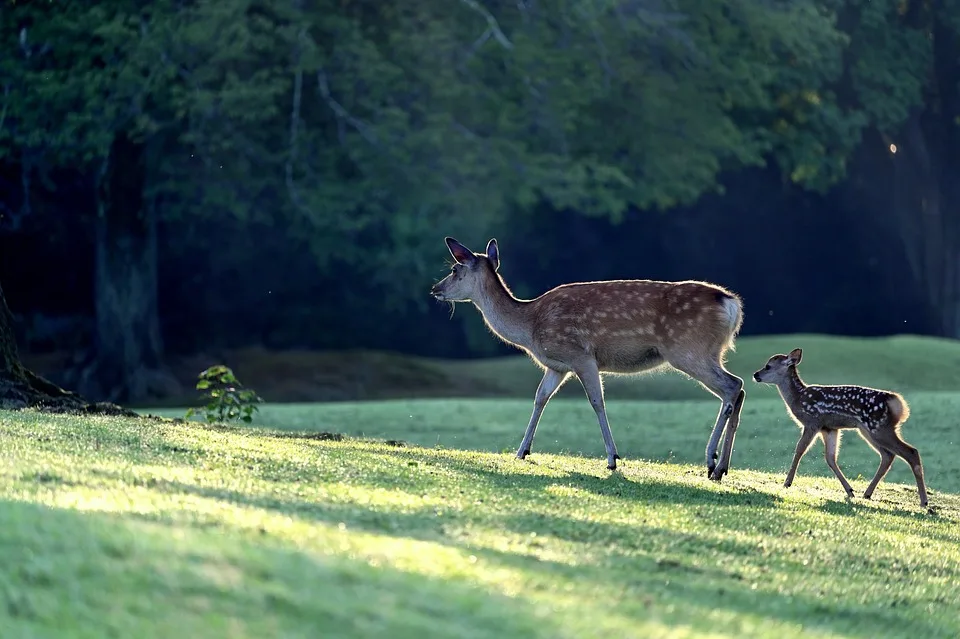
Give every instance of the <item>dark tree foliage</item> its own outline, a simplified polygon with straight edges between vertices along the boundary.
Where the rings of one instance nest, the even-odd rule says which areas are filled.
[[[0,231],[39,239],[37,228],[82,228],[92,247],[78,241],[74,250],[89,278],[90,344],[64,375],[71,387],[91,396],[121,402],[170,392],[176,385],[166,365],[168,351],[238,341],[321,347],[354,345],[438,354],[499,352],[475,318],[444,324],[422,319],[432,304],[425,292],[444,267],[444,234],[478,245],[499,234],[519,293],[534,294],[559,281],[595,277],[719,277],[769,314],[752,324],[777,331],[783,289],[815,289],[826,299],[807,315],[810,330],[825,330],[875,315],[871,302],[850,303],[860,281],[876,288],[877,309],[910,305],[905,329],[960,336],[960,217],[957,213],[960,21],[957,3],[892,0],[640,0],[503,2],[499,0],[426,0],[416,3],[375,0],[248,0],[67,3],[0,0]],[[748,270],[780,240],[777,284]],[[844,255],[831,273],[812,247]]]

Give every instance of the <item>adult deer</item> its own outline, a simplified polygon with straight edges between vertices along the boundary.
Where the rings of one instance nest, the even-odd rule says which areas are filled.
[[[533,412],[516,455],[521,460],[530,454],[537,426],[546,404],[571,375],[577,375],[597,416],[606,451],[608,469],[615,470],[619,456],[606,415],[601,373],[633,374],[668,366],[693,378],[723,402],[706,448],[707,477],[718,481],[727,473],[745,395],[743,380],[727,371],[723,364],[725,352],[734,348],[734,341],[743,321],[742,303],[737,295],[716,285],[694,281],[620,280],[563,284],[529,301],[516,298],[498,273],[500,258],[496,239],[489,240],[485,254],[473,252],[449,236],[445,242],[455,262],[450,273],[430,290],[439,301],[474,303],[491,331],[505,342],[523,350],[545,371],[535,395]],[[717,462],[717,447],[725,429],[723,450]]]
[[[776,386],[792,418],[801,429],[801,435],[797,443],[793,460],[783,486],[791,486],[801,460],[817,436],[822,437],[826,462],[850,498],[855,493],[837,463],[837,459],[842,429],[857,429],[862,438],[881,456],[881,462],[875,475],[864,493],[864,499],[870,499],[877,486],[889,470],[896,456],[901,456],[911,468],[915,476],[921,506],[926,506],[928,502],[920,453],[901,438],[899,429],[909,416],[909,405],[901,395],[895,392],[854,385],[808,385],[800,378],[797,368],[802,358],[802,349],[796,348],[786,355],[778,354],[771,356],[763,368],[754,373],[754,381]]]

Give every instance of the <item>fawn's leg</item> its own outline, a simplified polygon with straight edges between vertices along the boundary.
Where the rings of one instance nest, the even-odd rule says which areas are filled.
[[[875,444],[874,446],[880,455],[881,459],[878,469],[873,479],[868,486],[863,495],[865,499],[871,499],[873,493],[880,482],[886,475],[893,463],[895,456],[892,452]]]
[[[824,442],[824,453],[827,465],[830,467],[842,485],[848,497],[853,497],[855,493],[839,467],[837,459],[840,442],[840,431],[824,429],[820,432]]]
[[[575,371],[597,416],[607,455],[608,469],[615,470],[617,465],[615,460],[620,459],[606,415],[602,382],[596,362],[589,360],[576,368]]]
[[[797,469],[802,458],[808,450],[817,434],[817,430],[805,426],[796,445],[794,458],[785,480],[784,487],[790,487],[794,479]]]
[[[570,373],[566,372],[562,373],[548,368],[545,372],[536,392],[534,408],[520,446],[516,454],[517,459],[523,459],[530,454],[537,427],[543,411],[550,399],[569,377]]]
[[[904,459],[911,468],[914,474],[918,489],[919,502],[921,506],[926,506],[928,502],[924,479],[922,463],[920,455],[916,448],[911,446],[901,439],[893,429],[885,431],[877,437],[879,443]]]

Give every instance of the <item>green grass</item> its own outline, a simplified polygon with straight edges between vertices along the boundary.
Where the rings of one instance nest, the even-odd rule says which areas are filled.
[[[702,452],[720,403],[679,374],[608,381],[608,413],[623,461],[617,473],[607,472],[597,420],[575,380],[546,410],[529,460],[513,459],[531,409],[539,373],[523,358],[470,362],[409,362],[404,370],[433,366],[430,379],[457,379],[449,390],[479,397],[264,406],[254,427],[209,427],[198,424],[0,412],[0,637],[191,637],[460,637],[852,637],[960,637],[960,467],[957,463],[960,352],[955,343],[906,337],[875,341],[790,336],[741,341],[730,367],[745,378],[774,352],[804,347],[803,375],[810,381],[862,383],[901,390],[913,408],[903,434],[923,455],[932,508],[920,509],[912,474],[900,459],[870,501],[846,498],[824,462],[819,441],[808,453],[790,490],[781,486],[799,432],[772,389],[750,382],[730,474],[720,485],[706,480]],[[876,469],[878,456],[850,432],[839,461],[859,496]],[[182,416],[182,408],[157,412]]]
[[[960,390],[960,341],[908,335],[880,338],[855,338],[808,334],[740,338],[728,358],[728,369],[747,381],[774,353],[786,353],[799,346],[805,353],[800,373],[809,381],[820,383],[858,383],[898,389],[902,392],[917,390]],[[458,389],[471,379],[481,391],[480,396],[532,397],[542,374],[525,356],[511,356],[459,362],[434,361],[433,365],[451,379],[456,379]],[[705,393],[697,383],[675,373],[655,374],[638,378],[631,376],[611,376],[604,382],[608,391],[617,397],[629,399],[664,400],[702,399]],[[558,397],[582,397],[582,388],[574,380],[558,392]],[[748,393],[775,396],[775,390],[760,387],[748,388]]]
[[[608,637],[957,637],[960,600],[960,479],[952,458],[960,394],[926,392],[911,396],[914,413],[904,433],[924,454],[934,511],[920,510],[912,480],[900,461],[870,501],[847,501],[822,460],[820,444],[808,454],[792,489],[780,487],[798,429],[785,421],[777,401],[761,398],[746,406],[731,473],[720,486],[706,479],[699,458],[716,409],[711,402],[611,401],[611,417],[625,461],[620,472],[608,473],[592,411],[584,400],[556,400],[549,408],[529,462],[512,458],[529,411],[528,401],[445,400],[267,407],[263,420],[307,431],[342,431],[416,442],[425,447],[398,447],[358,437],[335,442],[305,433],[263,428],[209,428],[197,424],[8,413],[0,414],[0,637]],[[855,435],[841,451],[841,466],[861,493],[878,460]]]

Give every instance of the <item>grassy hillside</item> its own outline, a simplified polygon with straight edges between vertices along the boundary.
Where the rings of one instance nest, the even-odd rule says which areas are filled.
[[[620,472],[605,471],[598,429],[585,401],[560,400],[548,410],[529,463],[511,458],[529,410],[528,400],[441,400],[270,407],[262,419],[282,430],[0,413],[0,637],[21,637],[467,637],[946,637],[960,636],[960,497],[960,479],[952,456],[960,394],[916,393],[905,435],[925,456],[933,510],[920,510],[910,474],[899,460],[873,501],[847,500],[822,461],[821,444],[810,451],[791,490],[780,487],[798,429],[783,420],[777,401],[757,399],[746,409],[730,476],[719,485],[707,480],[698,460],[716,408],[705,402],[612,402],[611,418],[625,461]],[[857,437],[847,437],[840,463],[860,494],[878,461]],[[400,447],[358,438],[324,439],[326,429],[416,441],[429,447]],[[556,454],[562,450],[583,451],[584,456]]]
[[[301,351],[272,351],[260,348],[250,348],[171,360],[173,371],[183,385],[185,393],[166,398],[160,403],[169,407],[193,403],[198,395],[192,390],[197,374],[211,364],[224,363],[232,367],[240,379],[270,402],[301,402],[412,398],[483,397],[517,397],[531,400],[542,373],[529,359],[522,355],[475,360],[439,360],[372,351],[321,352]],[[798,346],[804,349],[803,374],[810,380],[825,383],[855,383],[892,387],[903,391],[926,390],[960,390],[960,341],[911,336],[883,338],[855,338],[814,335],[789,335],[738,339],[736,352],[729,354],[730,370],[747,380],[775,352],[786,352]],[[698,384],[672,371],[637,377],[608,377],[607,390],[616,398],[662,400],[711,399]],[[55,375],[64,365],[63,356],[26,357],[27,364],[42,373]],[[583,390],[575,380],[560,391],[558,397],[583,397]],[[766,394],[768,389],[752,390],[747,392]]]
[[[775,353],[786,353],[797,347],[805,351],[800,373],[808,382],[827,383],[856,383],[897,389],[903,392],[923,390],[960,390],[960,341],[914,336],[899,336],[883,338],[857,338],[799,334],[738,339],[736,350],[728,355],[728,368],[746,381]],[[542,373],[526,357],[508,357],[458,363],[444,362],[441,366],[452,377],[474,379],[480,388],[496,388],[496,394],[532,398]],[[714,399],[696,383],[674,372],[639,376],[610,376],[604,382],[609,393],[618,398],[658,400]],[[574,379],[557,396],[584,397],[582,389]],[[777,391],[748,382],[748,394],[773,397]]]
[[[255,424],[288,431],[329,432],[385,440],[401,440],[412,445],[513,454],[519,444],[532,408],[532,400],[451,399],[447,400],[394,400],[316,404],[265,405]],[[617,400],[608,397],[607,413],[618,448],[628,464],[636,460],[701,464],[706,441],[719,409],[719,402]],[[952,451],[960,439],[960,393],[918,392],[907,394],[912,413],[903,427],[903,437],[920,450],[931,487],[960,492],[960,468]],[[786,474],[800,433],[779,398],[757,397],[754,391],[743,408],[732,461],[734,466]],[[551,400],[541,419],[533,448],[534,452],[583,455],[605,467],[605,453],[595,414],[585,398]],[[864,484],[872,478],[879,461],[878,455],[853,431],[843,435],[839,462],[849,480],[861,476]],[[814,473],[833,478],[824,461],[822,444],[818,441],[801,463],[799,476]],[[886,479],[913,485],[913,475],[906,464],[898,460]],[[172,416],[183,415],[181,410],[155,411]]]

